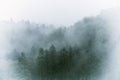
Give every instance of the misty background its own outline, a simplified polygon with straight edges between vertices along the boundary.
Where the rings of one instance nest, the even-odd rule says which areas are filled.
[[[11,0],[13,1],[5,0],[1,0],[0,3],[0,79],[3,80],[61,80],[81,80],[79,79],[86,80],[119,80],[120,68],[120,56],[119,52],[120,44],[119,39],[120,41],[120,27],[119,29],[120,14],[119,16],[120,11],[119,7],[120,3],[118,0],[43,0]],[[47,64],[44,64],[46,60]],[[72,57],[70,56],[72,52]]]
[[[41,77],[44,77],[42,76],[37,76],[39,71],[36,71],[36,69],[39,70],[41,69],[36,67],[37,63],[37,56],[41,55],[43,54],[39,53],[40,48],[42,48],[46,50],[50,50],[51,45],[54,45],[57,52],[56,54],[61,54],[61,49],[62,51],[64,47],[69,53],[69,47],[71,47],[73,51],[73,54],[75,54],[74,61],[75,66],[71,67],[69,73],[63,72],[65,73],[60,74],[56,73],[57,75],[62,77],[56,78],[57,77],[53,75],[49,78],[47,75],[48,79],[54,80],[54,78],[61,80],[61,78],[64,80],[67,80],[69,76],[70,78],[71,72],[72,73],[76,74],[70,79],[74,79],[78,80],[84,78],[87,80],[96,80],[101,79],[102,73],[105,73],[106,68],[109,64],[109,58],[114,46],[117,38],[111,39],[117,35],[112,32],[113,28],[114,30],[113,26],[116,26],[116,30],[117,28],[116,23],[118,23],[116,18],[112,18],[112,16],[116,16],[117,15],[110,12],[112,11],[107,11],[99,15],[92,17],[86,17],[70,26],[60,26],[44,24],[39,24],[33,23],[29,21],[21,21],[17,22],[11,21],[5,21],[0,23],[0,25],[5,27],[1,29],[2,36],[1,43],[4,46],[1,46],[1,53],[2,51],[1,58],[1,67],[2,73],[0,74],[5,75],[1,78],[4,80],[7,79],[12,80],[14,75],[14,79],[21,80],[21,79],[30,80],[36,79],[37,80],[41,80]],[[83,71],[81,66],[86,67]],[[86,73],[90,71],[90,75]],[[46,73],[51,76],[51,73]],[[82,73],[86,74],[84,76],[80,76],[84,74]],[[27,63],[22,64],[24,63],[23,62],[26,62],[27,59]],[[83,66],[84,63],[88,63],[84,65]],[[22,66],[27,66],[25,67],[20,67]],[[84,70],[88,69],[87,70],[87,72]],[[64,76],[63,75],[67,75],[68,76]],[[111,25],[110,23],[111,20]]]
[[[103,11],[107,9],[116,8],[120,7],[120,1],[118,0],[16,0],[18,1],[14,0],[11,1],[7,0],[1,0],[0,3],[0,21],[7,20],[12,20],[16,22],[18,21],[25,20],[30,20],[31,22],[40,23],[49,24],[60,25],[64,25],[66,26],[71,25],[85,17],[91,16],[95,16],[102,12]]]

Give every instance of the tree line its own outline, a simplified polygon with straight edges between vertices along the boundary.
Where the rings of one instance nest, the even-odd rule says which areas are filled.
[[[39,52],[34,61],[33,62],[28,59],[26,55],[22,52],[18,59],[18,64],[24,66],[25,66],[25,68],[29,70],[30,73],[34,76],[40,76],[44,79],[45,78],[49,78],[49,79],[53,78],[57,78],[62,80],[63,79],[60,78],[64,78],[63,80],[64,80],[66,78],[74,79],[75,78],[80,78],[84,76],[89,76],[90,74],[95,72],[98,68],[100,63],[100,59],[96,57],[94,53],[92,53],[89,51],[88,50],[90,49],[84,49],[76,47],[70,47],[64,48],[66,47],[59,49],[61,50],[56,50],[56,47],[53,45],[52,44],[49,48],[49,49],[40,48],[38,52]]]

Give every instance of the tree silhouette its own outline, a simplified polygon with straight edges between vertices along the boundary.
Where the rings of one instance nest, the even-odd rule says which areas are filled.
[[[36,65],[38,66],[34,67],[36,69],[31,69],[31,66],[33,65],[28,65],[29,60],[27,60],[27,58],[23,52],[21,53],[19,59],[18,58],[20,65],[22,65],[26,66],[27,69],[28,67],[32,75],[36,76],[36,75],[40,76],[43,80],[47,78],[53,80],[53,78],[58,78],[58,77],[62,80],[64,78],[71,78],[68,80],[72,79],[77,78],[83,77],[81,76],[86,76],[90,75],[92,71],[96,69],[98,64],[99,64],[99,60],[94,54],[93,52],[92,54],[88,46],[85,47],[85,48],[71,47],[65,48],[65,47],[57,51],[56,52],[56,47],[53,45],[52,44],[49,48],[49,49],[40,48],[38,52],[39,52],[36,60]],[[93,42],[90,41],[87,45],[92,46],[93,46]],[[84,55],[90,55],[86,57]],[[84,52],[81,51],[83,50]],[[77,63],[79,64],[76,64]]]

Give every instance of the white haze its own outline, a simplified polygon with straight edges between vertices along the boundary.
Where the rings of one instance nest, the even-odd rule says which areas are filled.
[[[112,10],[108,10],[108,12],[104,14],[107,15],[106,18],[109,23],[109,25],[110,25],[108,29],[110,30],[111,40],[110,44],[112,45],[112,50],[109,54],[109,58],[106,64],[107,65],[106,68],[103,73],[103,77],[99,79],[102,80],[120,80],[120,9],[116,9]]]
[[[84,38],[86,38],[85,34],[84,34],[87,29],[89,32],[89,27],[86,25],[92,24],[90,25],[94,24],[94,27],[91,28],[101,28],[104,30],[100,31],[98,29],[97,36],[98,34],[97,39],[104,37],[105,35],[103,36],[104,33],[109,33],[108,43],[104,46],[100,44],[98,43],[100,42],[96,43],[100,45],[97,45],[99,46],[103,47],[99,49],[104,49],[102,48],[107,46],[109,53],[108,58],[104,65],[106,66],[103,71],[103,75],[100,75],[98,79],[103,80],[120,80],[119,73],[120,75],[120,49],[120,30],[119,25],[120,27],[119,20],[120,22],[119,13],[118,15],[119,11],[110,11],[112,10],[103,12],[99,15],[93,18],[90,17],[90,20],[92,20],[90,23],[84,24],[84,20],[83,22],[81,21],[77,23],[74,25],[72,26],[79,26],[75,28],[74,28],[71,26],[67,32],[66,37],[65,39],[67,39],[68,43],[69,44],[74,45],[79,43],[79,37],[81,38],[80,41],[84,41]],[[29,44],[36,45],[40,40],[41,44],[40,47],[42,46],[44,47],[50,46],[51,43],[48,42],[48,44],[43,42],[46,38],[45,39],[44,35],[46,36],[50,34],[53,31],[57,29],[53,27],[48,28],[48,30],[44,29],[40,29],[44,25],[40,24],[40,25],[23,21],[19,22],[5,21],[7,22],[1,22],[0,25],[0,62],[1,60],[0,67],[0,72],[1,70],[0,76],[1,80],[20,80],[22,79],[18,79],[17,75],[13,73],[12,69],[11,62],[7,61],[7,55],[12,53],[11,52],[15,49],[19,49],[20,52],[25,51],[31,49],[28,47],[33,47]],[[66,46],[61,44],[67,43],[66,42],[65,40],[60,44],[58,42],[60,41],[56,39],[56,40],[51,40],[52,43],[58,45],[58,47],[61,46]],[[107,22],[107,24],[99,24],[97,23],[102,22],[98,20],[102,20]],[[31,34],[35,34],[33,35],[27,36],[29,35],[29,31],[35,31]],[[38,29],[33,28],[35,27],[37,26],[40,28]],[[28,28],[28,33],[25,33]],[[77,34],[78,31],[79,35],[75,35],[73,34]],[[36,34],[41,34],[39,35],[34,35]],[[39,32],[39,29],[41,30]],[[48,45],[46,46],[45,44],[46,44]],[[98,47],[96,45],[97,49]],[[89,17],[88,20],[89,22]],[[37,29],[38,31],[36,31]],[[84,35],[83,37],[83,33]],[[52,38],[54,39],[54,37]],[[103,50],[99,50],[101,51]],[[80,30],[82,31],[79,31]]]
[[[89,16],[93,16],[97,15],[103,10],[111,8],[118,7],[120,4],[119,0],[0,0],[0,20],[8,20],[13,19],[15,21],[19,21],[23,19],[24,20],[29,20],[33,22],[42,23],[54,24],[61,25],[69,25],[73,24],[77,21],[82,19],[84,17]]]

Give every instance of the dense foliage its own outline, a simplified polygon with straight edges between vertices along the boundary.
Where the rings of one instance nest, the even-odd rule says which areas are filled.
[[[63,77],[63,80],[66,79],[72,79],[77,78],[75,79],[80,79],[80,77],[86,76],[90,76],[91,74],[92,72],[92,74],[96,72],[96,70],[98,70],[100,66],[100,61],[101,59],[99,57],[95,56],[95,53],[90,53],[87,48],[83,49],[81,47],[81,49],[77,47],[71,47],[63,48],[59,50],[56,50],[56,47],[53,45],[51,45],[49,49],[45,49],[41,48],[39,49],[39,53],[35,59],[35,60],[31,62],[27,58],[24,53],[21,53],[21,56],[18,57],[18,61],[19,65],[24,66],[24,69],[26,69],[33,75],[31,76],[38,77],[38,76],[43,79],[49,78],[47,79],[54,79],[52,78],[56,79],[56,78],[61,80]],[[90,55],[87,57],[85,57],[85,55]]]
[[[39,25],[26,22],[22,25],[19,24],[21,30],[15,32],[14,31],[12,35],[11,44],[14,46],[12,54],[8,55],[9,58],[16,62],[17,67],[15,71],[16,71],[22,75],[24,75],[30,78],[27,80],[41,80],[46,79],[55,80],[53,79],[62,80],[79,80],[80,78],[92,76],[92,80],[93,80],[93,76],[94,76],[98,75],[101,71],[101,66],[104,67],[104,63],[107,55],[110,49],[109,42],[109,37],[108,32],[105,27],[107,26],[107,24],[102,18],[98,17],[93,17],[89,18],[86,18],[81,21],[80,21],[69,27],[64,27],[56,28],[52,26],[52,27],[48,25]]]

